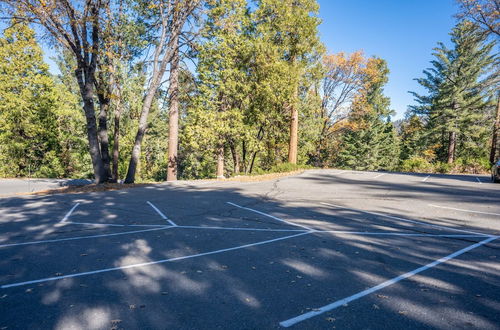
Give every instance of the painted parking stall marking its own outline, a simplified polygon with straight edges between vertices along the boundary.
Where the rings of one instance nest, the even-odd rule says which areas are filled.
[[[312,232],[303,232],[296,234],[287,236],[243,245],[201,253],[165,259],[142,263],[133,264],[125,266],[108,268],[91,271],[72,274],[51,277],[21,282],[2,285],[0,288],[5,289],[13,287],[28,285],[59,280],[96,274],[114,271],[147,266],[152,265],[165,263],[210,255],[227,252],[270,243],[310,234]]]
[[[490,237],[480,242],[467,247],[419,268],[396,277],[382,283],[378,285],[327,305],[314,309],[314,310],[289,319],[281,322],[280,325],[284,327],[289,327],[306,320],[337,308],[350,302],[358,299],[387,287],[400,281],[422,272],[463,254],[467,252],[490,242],[491,242],[499,237]]]
[[[80,204],[81,203],[76,203],[67,213],[60,222],[60,223],[64,223],[68,220],[70,216],[73,212]]]
[[[173,226],[178,226],[175,223],[166,216],[154,205],[149,201],[146,202],[162,217],[162,218],[168,222]]]
[[[310,231],[314,230],[304,225],[294,223],[277,217],[271,215],[254,209],[242,206],[239,205],[231,202],[225,202],[228,204],[238,208],[242,209],[259,214],[266,217],[285,223],[293,226],[297,226],[309,231]]]

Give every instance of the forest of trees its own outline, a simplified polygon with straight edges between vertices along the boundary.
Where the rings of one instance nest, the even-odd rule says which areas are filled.
[[[500,155],[500,109],[498,44],[500,29],[498,0],[458,0],[457,25],[450,32],[450,39],[438,44],[432,53],[434,59],[417,79],[425,93],[413,93],[415,99],[402,120],[393,121],[390,100],[384,93],[390,69],[386,60],[361,52],[328,54],[319,37],[319,5],[314,0],[0,0],[5,29],[0,37],[0,177],[41,177],[94,178],[97,183],[122,181],[126,183],[229,176],[291,170],[303,167],[332,167],[363,170],[442,172],[485,172]],[[53,74],[44,60],[41,43],[50,49],[59,73]]]

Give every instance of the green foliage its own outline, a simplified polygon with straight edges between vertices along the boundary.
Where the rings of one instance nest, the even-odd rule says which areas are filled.
[[[432,62],[433,67],[424,71],[425,78],[416,79],[429,92],[425,95],[413,94],[419,105],[411,107],[411,112],[422,117],[425,124],[426,145],[439,145],[436,154],[438,160],[451,162],[458,157],[486,157],[489,133],[491,128],[484,123],[491,117],[491,98],[498,85],[495,74],[491,75],[496,56],[491,54],[495,42],[487,42],[486,37],[475,24],[467,21],[462,21],[453,30],[450,37],[454,47],[449,49],[441,42],[433,54],[435,58]],[[456,152],[450,153],[450,144]],[[453,133],[457,139],[451,138]]]
[[[397,166],[399,150],[399,142],[394,126],[390,121],[390,102],[388,98],[383,95],[383,87],[389,78],[387,78],[389,71],[385,61],[376,58],[371,62],[373,67],[374,75],[365,77],[365,87],[362,93],[353,106],[354,108],[349,120],[352,123],[342,139],[341,150],[337,162],[337,166],[360,170],[376,170],[381,169],[388,170],[392,170]]]
[[[287,162],[288,163],[283,163],[276,165],[271,168],[269,172],[272,173],[284,173],[296,171],[305,169],[309,169],[313,168],[312,166],[308,165],[301,165],[289,163]]]
[[[423,172],[421,173],[433,172],[434,168],[432,164],[425,159],[420,157],[413,156],[408,159],[403,160],[401,166],[400,164],[399,170],[405,172]]]
[[[79,162],[83,146],[79,138],[74,134],[83,130],[78,126],[82,124],[83,118],[74,112],[77,101],[69,92],[63,84],[56,82],[48,72],[48,67],[43,61],[42,52],[35,39],[35,32],[24,24],[14,24],[4,31],[4,35],[0,41],[0,176],[21,176],[58,177],[78,175],[86,166]]]
[[[452,49],[440,44],[435,50],[432,65],[418,82],[428,90],[426,95],[415,95],[417,102],[399,126],[391,122],[390,99],[383,94],[389,72],[386,62],[376,57],[365,59],[359,51],[348,59],[343,55],[329,56],[327,71],[319,62],[325,50],[318,37],[318,5],[316,0],[258,0],[250,4],[245,0],[208,0],[191,56],[195,56],[196,73],[181,65],[179,85],[180,115],[178,177],[182,179],[215,178],[218,153],[224,156],[224,174],[228,176],[292,171],[307,168],[312,164],[362,170],[400,170],[410,172],[484,172],[490,167],[487,160],[491,129],[490,123],[495,107],[494,91],[498,89],[498,70],[492,67],[497,56],[491,54],[493,47],[471,22],[461,22],[452,32]],[[28,26],[18,23],[5,30],[0,42],[0,176],[91,177],[93,173],[88,148],[80,91],[74,75],[76,64],[70,52],[62,51],[56,59],[60,73],[56,78],[50,75],[33,32]],[[111,150],[115,145],[113,113],[120,110],[118,175],[125,176],[137,129],[147,83],[148,65],[141,59],[143,48],[158,37],[153,25],[159,9],[148,1],[140,0],[112,20],[112,25],[120,27],[119,40],[113,40],[113,33],[103,35],[102,44],[104,51],[98,71],[101,82],[112,87],[109,92],[110,105],[107,123]],[[169,90],[164,85],[155,96],[151,108],[136,181],[163,181],[167,175]],[[339,83],[338,76],[344,74],[343,84],[353,88],[334,119],[324,110],[329,107],[319,87],[328,74],[331,84]],[[298,165],[287,163],[292,109],[299,110]],[[457,135],[453,164],[447,162],[450,131]]]
[[[484,158],[474,159],[458,158],[455,163],[451,164],[444,162],[436,162],[432,163],[424,158],[414,156],[408,159],[403,160],[401,164],[397,169],[404,172],[437,173],[486,173],[490,170],[489,158]]]

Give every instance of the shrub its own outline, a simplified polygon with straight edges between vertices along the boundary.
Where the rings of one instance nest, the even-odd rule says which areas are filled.
[[[434,167],[435,172],[440,173],[447,173],[454,172],[454,166],[453,164],[449,164],[445,162],[437,162]]]
[[[457,168],[456,170],[461,173],[469,173],[473,174],[484,173],[488,173],[491,166],[487,158],[458,158],[456,162]]]
[[[269,172],[272,173],[282,173],[295,171],[303,169],[309,169],[313,168],[312,166],[308,165],[301,165],[289,163],[282,163],[272,167]]]
[[[433,172],[433,165],[426,160],[426,159],[419,157],[413,157],[411,158],[403,161],[400,167],[400,170],[404,172]]]

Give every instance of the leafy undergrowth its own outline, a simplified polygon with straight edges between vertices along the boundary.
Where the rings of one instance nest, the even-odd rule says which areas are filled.
[[[413,157],[404,161],[399,168],[400,171],[407,172],[435,173],[452,174],[488,174],[490,169],[490,165],[488,160],[483,158],[477,159],[467,159],[459,158],[452,164],[448,164],[444,162],[432,162],[420,157]]]

